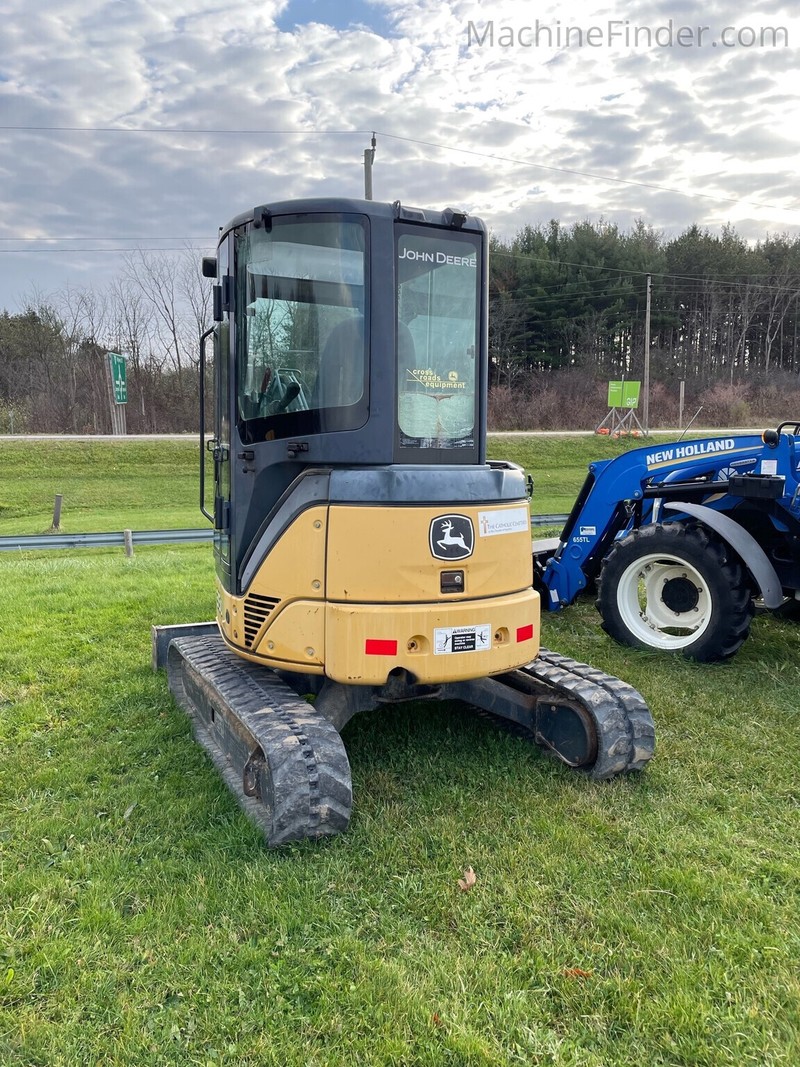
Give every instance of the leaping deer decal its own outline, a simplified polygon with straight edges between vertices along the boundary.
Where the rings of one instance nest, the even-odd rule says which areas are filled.
[[[443,537],[436,542],[438,546],[444,549],[450,545],[456,545],[466,552],[470,551],[465,543],[462,534],[452,536],[451,532],[454,524],[448,520],[444,520],[441,524],[441,530]]]

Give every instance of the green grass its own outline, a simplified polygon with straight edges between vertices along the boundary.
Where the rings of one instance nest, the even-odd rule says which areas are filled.
[[[354,779],[354,815],[349,833],[335,840],[268,851],[230,797],[150,663],[149,625],[210,618],[214,603],[210,550],[199,546],[140,550],[0,555],[4,607],[0,667],[0,1064],[26,1067],[201,1065],[442,1065],[595,1067],[787,1065],[800,1063],[800,848],[797,623],[757,617],[752,636],[732,663],[711,667],[617,647],[603,634],[589,600],[543,620],[546,644],[625,678],[644,693],[656,719],[659,749],[646,774],[595,784],[553,763],[533,747],[454,706],[416,705],[358,716],[344,731]],[[457,882],[470,865],[477,885],[463,893]]]
[[[198,508],[198,445],[195,438],[183,440],[136,440],[87,442],[80,440],[3,441],[0,445],[0,534],[39,534],[51,529],[55,494],[63,495],[61,529],[68,533],[156,529],[193,528],[206,524]],[[588,465],[594,459],[609,458],[643,442],[626,439],[615,441],[595,436],[566,438],[510,436],[490,437],[488,449],[492,458],[513,460],[532,472],[535,482],[533,513],[568,513],[585,478]],[[207,459],[209,494],[212,473]],[[652,434],[650,441],[662,439]]]
[[[198,493],[199,446],[196,437],[183,440],[136,440],[87,442],[82,440],[3,441],[0,448],[0,534],[42,534],[51,528],[55,495],[63,495],[61,529],[69,533],[156,529],[193,528],[205,523],[199,514]]]

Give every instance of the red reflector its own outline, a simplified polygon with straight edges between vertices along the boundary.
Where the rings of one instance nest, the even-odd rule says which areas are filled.
[[[517,629],[516,637],[517,643],[533,639],[533,624],[529,624],[525,626]]]
[[[397,656],[397,640],[367,639],[365,643],[365,654],[370,655],[374,655]]]

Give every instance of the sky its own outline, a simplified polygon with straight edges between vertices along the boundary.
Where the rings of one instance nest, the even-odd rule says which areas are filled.
[[[6,0],[0,33],[0,307],[19,312],[30,298],[75,288],[102,289],[120,270],[125,249],[213,251],[219,225],[257,204],[306,196],[364,196],[364,153],[375,133],[374,198],[422,207],[467,209],[505,238],[529,224],[603,219],[627,229],[639,219],[670,237],[694,223],[717,233],[727,223],[752,242],[771,233],[797,234],[800,223],[800,4],[766,0],[756,7],[720,0],[630,0],[611,5],[587,0],[499,0],[491,5],[462,0],[66,0]]]

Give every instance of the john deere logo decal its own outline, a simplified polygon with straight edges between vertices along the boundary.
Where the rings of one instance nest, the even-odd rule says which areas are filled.
[[[458,514],[449,514],[436,517],[431,523],[429,533],[430,550],[434,558],[449,561],[457,561],[467,558],[472,554],[474,546],[474,530],[471,520],[466,516]]]

